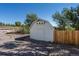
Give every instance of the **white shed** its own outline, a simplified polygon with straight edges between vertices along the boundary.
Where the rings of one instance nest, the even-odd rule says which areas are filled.
[[[30,38],[37,40],[46,41],[48,41],[53,42],[54,40],[53,36],[54,37],[53,33],[54,35],[54,28],[48,21],[42,20],[36,20],[38,21],[34,21],[31,25],[30,30]]]

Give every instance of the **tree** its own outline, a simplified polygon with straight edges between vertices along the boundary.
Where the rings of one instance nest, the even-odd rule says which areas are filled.
[[[20,21],[16,21],[15,24],[15,26],[21,26],[21,22]]]
[[[1,22],[0,21],[0,26],[4,26],[5,24]]]
[[[58,23],[60,28],[61,28],[61,25],[63,29],[66,29],[66,27],[74,28],[79,30],[79,6],[75,7],[77,8],[70,7],[72,8],[63,8],[63,9],[60,14],[59,11],[57,14],[57,12],[53,15],[52,16],[54,20],[54,21]]]
[[[62,16],[64,15],[62,15],[58,12],[56,12],[53,16],[54,19],[53,19],[56,23],[57,21],[58,26],[62,29],[65,29],[66,24],[64,19],[66,19]]]
[[[37,20],[38,18],[36,14],[27,14],[26,17],[26,21],[25,19],[23,26],[22,24],[22,28],[21,32],[24,33],[29,33],[29,28],[33,21]]]
[[[29,26],[31,25],[33,21],[37,20],[38,18],[36,14],[27,14],[26,19],[24,23]]]

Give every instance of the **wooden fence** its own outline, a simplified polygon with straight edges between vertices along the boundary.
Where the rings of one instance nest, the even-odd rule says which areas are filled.
[[[61,43],[68,44],[79,45],[79,31],[73,31],[61,30],[55,30],[54,34],[54,38],[56,43]]]

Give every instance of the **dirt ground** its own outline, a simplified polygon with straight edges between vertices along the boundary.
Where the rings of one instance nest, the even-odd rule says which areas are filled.
[[[3,44],[10,41],[15,41],[15,38],[26,36],[26,34],[5,34],[8,32],[12,32],[14,30],[0,30],[0,44]]]
[[[79,56],[79,47],[69,45],[59,44],[47,42],[39,41],[34,40],[29,38],[30,37],[26,34],[22,35],[16,34],[18,35],[14,34],[5,34],[6,32],[7,31],[4,30],[0,31],[0,56]]]

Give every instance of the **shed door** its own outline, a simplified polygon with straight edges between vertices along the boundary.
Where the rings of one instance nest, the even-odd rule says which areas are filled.
[[[37,29],[37,35],[35,36],[39,36],[36,38],[39,40],[44,40],[45,39],[44,36],[45,38],[44,33],[44,29],[43,25],[39,25]]]
[[[52,39],[53,34],[52,36],[52,31],[48,25],[39,25],[37,29],[37,32],[38,30],[36,37],[38,34],[38,39],[37,37],[38,40],[47,41],[52,41],[50,42],[54,41]]]

